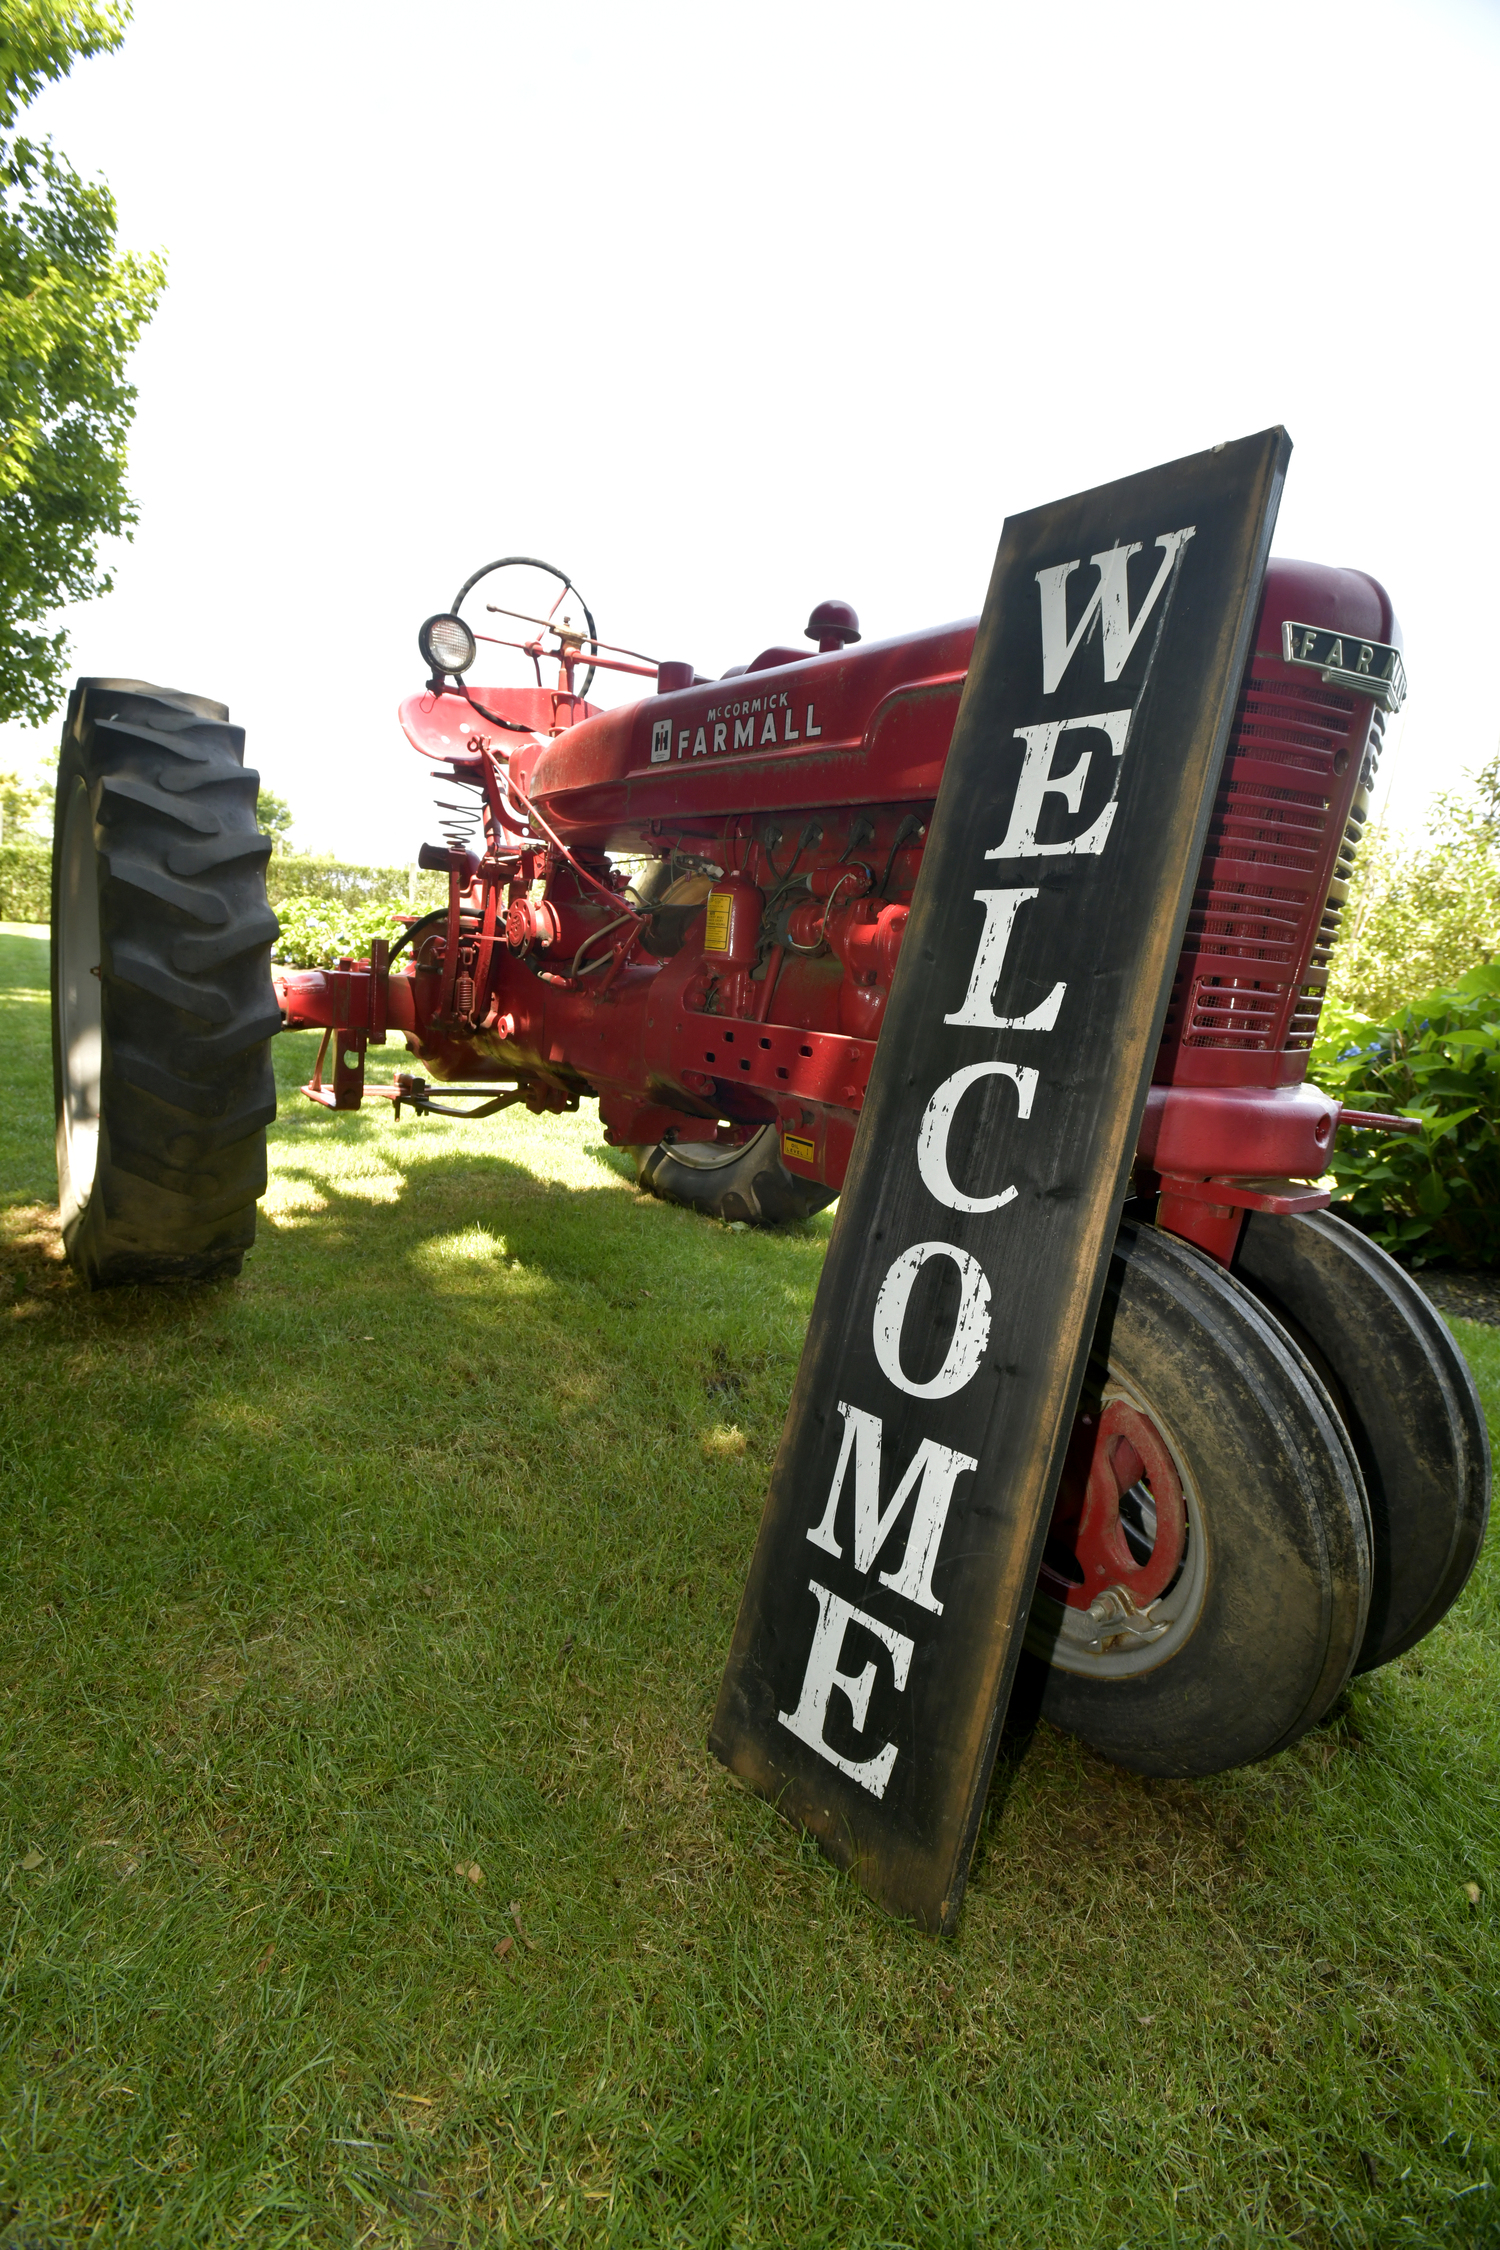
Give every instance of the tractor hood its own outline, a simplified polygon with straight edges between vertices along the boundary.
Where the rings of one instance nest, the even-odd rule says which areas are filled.
[[[789,661],[778,648],[748,670],[589,717],[558,735],[518,746],[511,763],[522,787],[563,840],[622,850],[652,849],[651,836],[701,822],[715,835],[734,817],[855,806],[930,803],[937,794],[978,623],[973,618],[897,639]],[[1398,628],[1385,590],[1363,573],[1277,558],[1268,567],[1256,633],[1256,659],[1286,666],[1278,676],[1363,695],[1395,709],[1404,690]]]
[[[935,798],[972,649],[977,618],[901,638],[749,670],[590,717],[545,743],[519,747],[511,767],[523,790],[564,840],[628,850],[657,823],[665,827],[773,812],[897,802],[929,802]]]

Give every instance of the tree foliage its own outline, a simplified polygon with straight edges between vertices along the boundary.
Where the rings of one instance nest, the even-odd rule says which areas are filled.
[[[65,76],[73,62],[119,46],[129,14],[129,5],[93,4],[86,0],[70,5],[64,0],[5,0],[0,7],[0,131],[12,127],[20,111],[49,83]]]
[[[259,789],[257,804],[257,816],[261,829],[272,836],[274,850],[280,854],[294,849],[289,840],[290,832],[294,824],[294,816],[288,803],[262,784]]]
[[[50,835],[52,805],[55,792],[55,766],[43,763],[30,778],[17,771],[0,772],[0,846],[35,841]]]
[[[115,202],[104,182],[82,179],[49,142],[31,141],[13,130],[22,109],[47,82],[64,77],[74,61],[118,46],[129,12],[124,0],[0,0],[0,720],[45,721],[62,698],[68,657],[67,634],[45,623],[60,606],[108,592],[111,580],[98,564],[99,539],[128,533],[136,515],[125,485],[125,442],[137,395],[124,378],[125,364],[156,304],[165,275],[161,259],[115,252]]]
[[[1343,929],[1331,969],[1330,1004],[1371,1019],[1387,1019],[1412,997],[1451,985],[1472,968],[1500,957],[1500,757],[1466,778],[1465,788],[1435,798],[1420,843],[1374,831],[1361,848],[1343,918]]]

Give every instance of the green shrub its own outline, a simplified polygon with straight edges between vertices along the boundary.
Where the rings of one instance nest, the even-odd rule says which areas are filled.
[[[340,956],[367,957],[372,937],[394,940],[404,926],[401,916],[429,910],[446,902],[446,878],[425,872],[414,876],[408,868],[353,865],[310,855],[276,853],[267,866],[268,895],[281,923],[281,936],[273,952],[276,960],[290,967],[330,967]]]
[[[383,937],[392,943],[405,925],[397,920],[397,909],[376,899],[340,902],[308,894],[295,894],[276,903],[282,934],[273,950],[276,961],[294,967],[330,967],[340,956],[368,957],[372,937]]]
[[[1500,1264],[1500,963],[1477,966],[1449,988],[1412,1002],[1381,1024],[1334,1006],[1326,1008],[1312,1060],[1312,1078],[1351,1107],[1390,1111],[1422,1121],[1420,1138],[1351,1133],[1339,1137],[1330,1166],[1338,1184],[1336,1205],[1384,1247],[1420,1265],[1442,1256],[1464,1263]]]
[[[50,891],[51,847],[47,844],[28,842],[0,847],[0,921],[46,923],[50,920]]]
[[[371,936],[395,938],[402,926],[400,914],[426,911],[446,901],[446,878],[424,872],[414,877],[409,868],[347,864],[327,857],[276,854],[267,865],[267,894],[283,928],[274,956],[288,966],[330,966],[340,955],[367,956]],[[0,921],[45,923],[49,920],[51,849],[48,844],[31,842],[0,847]]]

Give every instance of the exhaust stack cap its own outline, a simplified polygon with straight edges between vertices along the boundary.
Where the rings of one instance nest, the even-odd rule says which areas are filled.
[[[862,637],[857,614],[852,606],[840,600],[830,599],[820,603],[814,608],[805,630],[805,636],[818,642],[819,653],[835,653],[847,643],[858,642]]]

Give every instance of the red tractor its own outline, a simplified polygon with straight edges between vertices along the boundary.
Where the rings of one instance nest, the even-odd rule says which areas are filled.
[[[88,1285],[236,1271],[252,1240],[274,1099],[269,1041],[283,1025],[324,1032],[308,1097],[339,1111],[376,1095],[414,1113],[562,1112],[596,1098],[606,1140],[632,1152],[643,1187],[726,1221],[797,1222],[835,1198],[845,1174],[974,639],[973,619],[866,646],[850,606],[824,601],[805,629],[815,649],[774,645],[716,679],[607,645],[567,576],[527,557],[480,569],[418,636],[428,682],[401,705],[404,732],[444,787],[446,838],[419,856],[448,880],[446,904],[326,972],[274,968],[254,776],[222,706],[132,681],[83,680],[71,698],[60,770],[54,896],[54,1011],[60,1193],[67,1254]],[[1340,1126],[1391,1131],[1403,1122],[1348,1112],[1305,1080],[1330,954],[1389,712],[1403,693],[1396,624],[1384,590],[1359,572],[1272,562],[1181,953],[1091,1366],[1028,1630],[1048,1714],[1123,1764],[1154,1773],[1205,1773],[1271,1753],[1326,1716],[1352,1672],[1386,1663],[1431,1630],[1464,1585],[1484,1535],[1490,1477],[1485,1425],[1464,1360],[1406,1272],[1326,1208],[1328,1155]],[[480,639],[524,655],[531,685],[471,686]],[[649,679],[641,701],[601,710],[587,700],[597,668]],[[398,1034],[417,1067],[367,1086],[368,1052]]]

